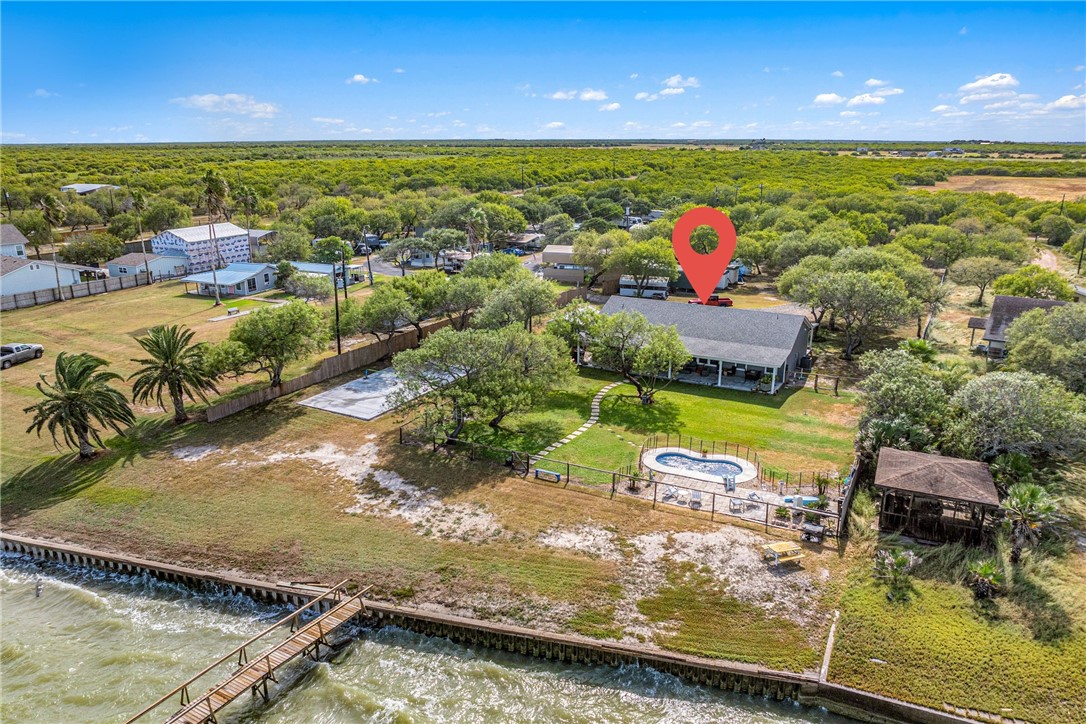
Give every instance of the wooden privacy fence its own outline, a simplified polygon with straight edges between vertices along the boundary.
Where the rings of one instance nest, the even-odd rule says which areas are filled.
[[[298,377],[283,381],[281,385],[268,387],[217,403],[207,408],[206,413],[208,422],[214,422],[254,406],[265,403],[337,376],[371,365],[389,355],[390,347],[392,354],[417,347],[420,341],[417,330],[411,326],[397,332],[390,341],[375,341],[322,361],[316,369]],[[449,319],[441,319],[422,324],[423,337],[451,324]]]
[[[389,355],[389,342],[376,341],[322,361],[318,368],[304,375],[285,381],[279,386],[266,388],[220,402],[207,408],[206,413],[208,422],[214,422],[251,407],[265,403],[321,382],[371,365]],[[393,355],[405,350],[417,347],[421,341],[417,331],[413,326],[398,330],[391,340],[391,351]],[[588,293],[586,288],[566,290],[559,295],[557,302],[559,308],[578,298],[582,298]],[[423,338],[436,331],[451,324],[451,320],[443,319],[422,323]]]
[[[782,517],[778,506],[767,500],[753,499],[741,493],[715,492],[644,476],[635,464],[616,470],[605,470],[557,459],[470,441],[449,438],[438,440],[403,425],[399,430],[399,443],[406,445],[429,446],[434,453],[441,449],[448,455],[463,454],[473,461],[482,461],[509,468],[512,474],[534,483],[575,490],[611,499],[622,496],[639,500],[655,509],[705,519],[713,522],[729,520],[763,527],[767,531],[789,532],[799,535],[803,532],[801,527],[810,515],[826,528],[824,535],[836,538],[843,530],[839,515],[833,511],[789,506]]]
[[[60,287],[59,293],[56,287],[30,292],[17,293],[0,297],[0,310],[7,311],[89,296],[147,285],[150,281],[146,272],[140,272],[136,274],[94,280]]]

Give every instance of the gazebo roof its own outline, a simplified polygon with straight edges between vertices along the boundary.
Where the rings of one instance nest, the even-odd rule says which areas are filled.
[[[904,491],[933,497],[994,506],[999,505],[999,499],[988,465],[979,462],[918,452],[904,451],[889,447],[882,447],[879,453],[874,485],[878,488]]]

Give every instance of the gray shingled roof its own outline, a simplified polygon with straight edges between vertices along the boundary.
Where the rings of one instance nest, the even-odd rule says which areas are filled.
[[[107,265],[131,266],[144,265],[144,254],[139,252],[125,254],[107,262]],[[154,261],[161,256],[151,253],[146,253],[147,262]]]
[[[988,322],[988,318],[970,317],[967,325],[969,329],[986,329]]]
[[[2,224],[0,227],[0,244],[6,245],[13,244],[23,244],[29,246],[29,242],[19,229],[12,224]]]
[[[880,449],[874,483],[877,488],[905,491],[939,498],[997,506],[1000,502],[988,465],[979,462],[918,452],[904,451],[885,446]]]
[[[0,256],[0,277],[33,263],[31,260],[16,257]]]
[[[614,295],[610,298],[601,311],[606,314],[612,314],[625,310],[640,312],[653,324],[675,326],[689,352],[695,356],[776,368],[785,363],[799,337],[807,338],[809,321],[802,315],[688,304]]]
[[[1067,304],[1063,301],[1028,298],[1000,295],[996,295],[983,338],[986,341],[1005,342],[1006,331],[1013,321],[1026,311],[1038,308],[1046,309]]]

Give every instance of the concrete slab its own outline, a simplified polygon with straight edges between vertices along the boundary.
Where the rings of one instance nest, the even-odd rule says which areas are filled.
[[[306,399],[298,401],[303,405],[364,420],[371,420],[393,409],[389,397],[403,387],[401,382],[393,369],[387,368],[369,374]]]

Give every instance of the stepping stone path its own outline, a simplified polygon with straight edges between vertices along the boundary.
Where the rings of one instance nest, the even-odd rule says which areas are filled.
[[[591,409],[590,416],[587,422],[564,438],[538,453],[536,457],[545,457],[560,447],[570,442],[578,437],[598,422],[600,411],[600,405],[603,399],[608,392],[623,383],[621,382],[616,382],[605,386],[595,395],[591,403]]]

